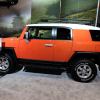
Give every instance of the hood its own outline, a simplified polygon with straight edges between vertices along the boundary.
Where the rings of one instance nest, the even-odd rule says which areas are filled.
[[[2,38],[2,43],[3,43],[5,47],[16,47],[18,44],[19,38],[15,37],[10,37],[8,38]]]

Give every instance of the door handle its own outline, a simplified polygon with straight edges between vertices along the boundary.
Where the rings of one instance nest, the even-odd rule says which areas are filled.
[[[47,47],[53,47],[55,45],[51,44],[43,44]]]

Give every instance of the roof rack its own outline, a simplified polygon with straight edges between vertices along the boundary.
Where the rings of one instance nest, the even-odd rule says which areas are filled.
[[[78,19],[74,18],[74,19],[60,18],[56,18],[52,19],[42,18],[40,21],[40,23],[70,23],[81,24],[90,25],[94,25],[95,23],[95,21],[94,20],[84,19]]]

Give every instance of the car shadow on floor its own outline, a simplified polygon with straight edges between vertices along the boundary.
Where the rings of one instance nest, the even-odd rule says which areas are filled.
[[[6,74],[0,74],[0,78],[4,77]]]
[[[19,66],[15,69],[13,69],[15,70],[7,74],[9,74],[11,74],[16,73],[22,70],[22,71],[26,72],[37,73],[47,74],[56,75],[60,75],[66,70],[63,69],[59,69],[48,66],[50,67],[47,66],[45,68],[43,65],[43,67],[40,65],[34,65],[34,67],[30,66],[24,67],[26,66],[22,67],[24,66]],[[6,75],[6,74],[0,74],[0,78],[1,78]]]
[[[7,75],[7,74],[11,74],[16,73],[24,69],[24,67],[23,66],[19,66],[17,67],[10,72],[6,74],[0,73],[0,78],[1,78]]]

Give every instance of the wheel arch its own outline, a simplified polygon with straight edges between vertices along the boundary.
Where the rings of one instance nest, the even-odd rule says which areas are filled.
[[[17,58],[14,48],[2,48],[1,53],[1,54],[5,54],[6,53],[10,55],[13,59],[16,64],[17,62]]]
[[[85,58],[90,60],[99,65],[99,71],[100,69],[100,53],[94,52],[75,52],[71,58],[70,57],[69,64],[71,64],[71,62],[72,62],[76,59]]]

